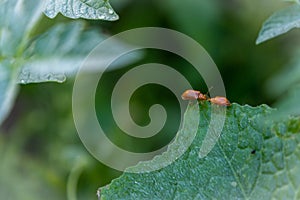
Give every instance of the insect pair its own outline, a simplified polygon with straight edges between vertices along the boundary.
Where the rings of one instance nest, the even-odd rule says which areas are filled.
[[[186,90],[181,96],[183,100],[198,100],[202,101],[207,100],[214,104],[222,106],[229,106],[231,105],[229,101],[226,97],[223,97],[217,96],[213,98],[209,98],[206,94],[203,94],[199,91],[193,90]]]

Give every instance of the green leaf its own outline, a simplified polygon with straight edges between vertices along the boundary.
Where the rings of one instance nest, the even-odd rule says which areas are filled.
[[[48,82],[52,81],[57,82],[64,82],[66,78],[66,73],[71,74],[75,73],[83,59],[102,38],[95,32],[83,33],[83,23],[77,22],[66,24],[59,24],[37,38],[31,43],[24,53],[27,58],[25,63],[21,69],[18,79],[19,83],[25,84],[30,83]]]
[[[256,44],[259,44],[265,41],[285,33],[294,28],[299,28],[300,26],[300,5],[296,4],[294,5],[277,12],[274,14],[264,23],[262,28],[256,41]]]
[[[34,0],[12,0],[2,2],[0,9],[0,58],[7,59],[18,60],[19,65],[15,68],[21,68],[17,83],[36,83],[49,81],[62,82],[66,79],[66,75],[74,75],[83,60],[94,47],[105,38],[95,30],[84,31],[84,26],[82,22],[78,22],[67,24],[59,24],[33,41],[30,37],[30,33],[35,26],[42,15],[43,8],[43,2]],[[117,42],[113,49],[121,48],[121,44]],[[109,54],[101,52],[100,58],[104,58]],[[107,1],[102,5],[108,9],[109,5]],[[68,6],[74,5],[69,2]],[[136,59],[136,55],[135,57],[130,59]],[[54,7],[59,9],[59,6]]]
[[[17,75],[6,65],[10,65],[12,64],[8,62],[10,61],[4,61],[0,62],[0,124],[1,124],[8,114],[14,102],[16,95],[17,88],[16,79],[15,75]]]
[[[19,57],[18,53],[23,50],[29,38],[29,35],[33,28],[36,24],[42,15],[42,11],[43,5],[41,1],[31,0],[9,0],[2,2],[0,6],[0,58],[6,57]]]
[[[113,21],[118,19],[118,16],[112,8],[108,1],[106,0],[65,0],[61,1],[53,0],[47,0],[45,10],[44,12],[48,17],[53,18],[59,13],[62,13],[64,16],[75,19],[79,18],[92,19],[97,19],[104,20]]]
[[[59,24],[37,38],[31,43],[24,53],[26,58],[26,62],[21,69],[20,74],[17,81],[22,84],[46,82],[58,82],[60,83],[65,81],[67,76],[74,76],[85,59],[94,48],[104,40],[107,36],[102,35],[95,30],[88,30],[84,31],[84,24],[79,21],[67,24]],[[84,62],[89,62],[90,70],[98,70],[102,71],[106,66],[103,64],[116,53],[121,52],[129,46],[119,41],[115,41],[111,46],[107,47],[105,52],[95,52],[96,58],[90,58]],[[139,53],[135,53],[119,60],[109,67],[109,69],[114,69],[136,60],[142,55]]]
[[[1,124],[10,111],[14,101],[16,95],[17,85],[17,74],[19,66],[22,62],[22,53],[30,36],[31,31],[38,21],[42,15],[43,5],[41,1],[31,0],[9,0],[1,1],[0,6],[0,124]]]
[[[100,189],[101,199],[299,199],[300,185],[300,118],[290,118],[278,123],[273,122],[270,118],[276,111],[264,105],[256,107],[242,106],[235,104],[227,108],[227,118],[221,135],[217,143],[209,154],[203,158],[199,158],[199,152],[202,142],[205,137],[209,122],[211,110],[210,104],[206,102],[200,105],[200,122],[197,134],[192,144],[186,152],[173,163],[159,170],[150,172],[136,173],[125,172],[120,178],[113,180],[111,184]],[[176,150],[173,148],[180,148],[180,144],[184,144],[181,140],[189,134],[188,130],[193,126],[188,118],[198,107],[194,105],[190,105],[186,113],[186,118],[184,124],[185,130],[179,132],[174,143],[170,145],[168,151],[160,156],[156,157],[153,161],[143,162],[134,168],[144,168],[146,172],[152,165],[160,165],[165,156]]]
[[[74,75],[78,69],[79,65],[87,55],[104,37],[95,30],[84,30],[83,23],[60,24],[56,26],[49,31],[36,38],[32,38],[32,34],[42,15],[45,7],[43,1],[29,0],[5,0],[0,2],[0,97],[0,125],[8,113],[12,105],[16,92],[16,83],[33,83],[49,81],[63,82],[67,75]],[[78,1],[77,4],[69,0],[65,11],[63,5],[55,6],[55,12],[62,11],[70,12],[68,9],[79,8],[84,11],[87,18],[89,14],[99,18],[103,17],[110,20],[116,19],[117,16],[106,0],[101,7],[96,10]],[[116,42],[116,47],[107,49],[122,49],[125,45],[120,45],[120,42]],[[107,53],[99,52],[99,58],[107,58],[104,56],[109,56],[109,50]],[[48,1],[49,8],[55,4],[61,3],[61,1]],[[126,59],[131,61],[137,59],[136,54]]]

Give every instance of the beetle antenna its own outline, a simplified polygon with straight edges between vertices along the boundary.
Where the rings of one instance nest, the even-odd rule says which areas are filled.
[[[208,87],[208,90],[206,94],[205,95],[205,96],[210,97],[208,94],[213,88],[213,87],[212,85],[209,89]]]

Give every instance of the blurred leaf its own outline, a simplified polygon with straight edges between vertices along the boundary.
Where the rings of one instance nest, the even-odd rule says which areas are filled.
[[[277,97],[284,94],[286,92],[295,86],[295,85],[300,83],[300,60],[299,58],[300,52],[296,52],[290,65],[283,69],[278,72],[274,75],[267,81],[265,86],[266,90],[266,93],[270,94],[273,97]]]
[[[8,67],[10,63],[7,62],[9,61],[3,61],[1,62],[0,63],[0,124],[1,124],[10,111],[15,99],[16,95],[17,87],[15,73]]]
[[[46,4],[45,13],[48,17],[53,18],[59,13],[62,13],[64,16],[75,19],[77,18],[94,19],[106,20],[113,21],[118,19],[118,16],[112,8],[108,1],[109,0],[64,0],[60,1],[52,0],[47,0]]]
[[[285,33],[294,28],[299,28],[300,26],[300,5],[296,4],[294,5],[289,7],[283,10],[279,11],[274,14],[264,23],[262,28],[256,41],[256,44],[259,44],[265,41]]]
[[[127,48],[125,44],[118,41],[115,41],[102,52],[94,51],[94,57],[89,57],[88,60],[84,60],[94,48],[104,40],[107,36],[102,35],[95,30],[84,31],[84,24],[81,22],[75,22],[67,24],[58,24],[32,42],[25,52],[26,57],[30,57],[29,58],[22,68],[18,79],[19,83],[25,84],[29,83],[50,82],[48,81],[60,82],[64,82],[67,76],[74,76],[81,65],[85,61],[85,64],[88,64],[88,70],[104,70],[105,66],[104,63],[116,53],[121,52]],[[109,69],[113,69],[119,66],[122,66],[135,60],[140,57],[141,53],[134,53],[113,64]]]
[[[29,35],[33,28],[36,24],[42,15],[42,1],[30,0],[7,0],[5,1],[1,1],[0,6],[0,58],[7,57],[11,58],[12,57],[17,57],[21,55],[16,55],[21,52],[25,46],[29,38]]]
[[[32,40],[31,33],[42,15],[43,7],[43,2],[34,0],[9,0],[0,2],[0,58],[1,74],[0,79],[1,87],[0,124],[8,113],[12,104],[15,93],[15,84],[22,83],[52,81],[63,82],[65,79],[65,73],[74,74],[78,68],[79,63],[82,62],[85,57],[103,38],[95,31],[84,31],[82,23],[75,23],[67,25],[62,24],[55,27],[35,40]],[[106,15],[112,17],[116,15],[110,8],[108,2],[104,2],[104,7],[97,10],[98,15],[100,11],[108,11]],[[20,74],[17,81],[16,73],[20,68]],[[100,59],[108,55],[101,52]],[[55,8],[63,9],[62,7],[56,6]],[[73,6],[77,6],[74,4],[67,4]],[[85,11],[90,11],[90,8]],[[119,48],[119,45],[114,48]]]
[[[0,54],[0,58],[13,58],[19,60],[17,63],[24,65],[19,76],[19,83],[23,83],[51,81],[62,82],[65,80],[65,73],[74,75],[77,70],[79,65],[87,55],[98,43],[104,39],[96,30],[84,31],[82,23],[61,24],[56,26],[32,42],[30,39],[30,33],[38,21],[42,13],[43,3],[39,1],[31,0],[26,1],[20,0],[13,0],[11,1],[4,1],[0,8]],[[108,8],[108,1],[103,4]],[[108,55],[103,53],[102,59]],[[24,58],[27,62],[23,62]]]
[[[78,68],[84,58],[102,38],[95,32],[83,33],[83,23],[77,22],[67,24],[60,24],[55,26],[32,42],[25,52],[26,57],[30,57],[21,69],[18,81],[23,84],[45,82],[49,81],[62,82],[66,80],[65,73],[73,74]]]
[[[39,19],[42,14],[42,4],[40,1],[32,0],[26,0],[26,2],[22,0],[12,0],[8,1],[1,1],[0,10],[0,125],[8,114],[13,104],[15,96],[16,96],[17,84],[16,78],[18,70],[18,64],[21,64],[23,59],[21,55],[22,50],[24,49],[29,37],[31,31]]]
[[[268,119],[275,111],[263,105],[258,107],[242,106],[235,104],[227,108],[227,118],[221,136],[212,151],[205,158],[199,158],[199,150],[207,130],[211,111],[208,103],[201,104],[200,115],[200,124],[197,135],[192,144],[185,154],[168,166],[154,172],[136,173],[125,172],[120,178],[116,179],[109,185],[101,189],[101,198],[106,199],[299,199],[300,173],[300,161],[299,157],[300,151],[298,147],[300,142],[300,122],[299,118],[291,118],[279,123],[275,123]],[[151,161],[141,163],[137,167],[144,168],[146,171],[154,165],[160,165],[169,153],[180,147],[173,143],[170,146],[167,152]],[[185,120],[184,130],[178,133],[175,143],[180,144],[184,135],[189,135],[190,124],[190,120]],[[194,109],[200,109],[196,106],[189,106],[186,116],[189,116]]]
[[[300,108],[298,104],[300,97],[300,65],[299,52],[300,51],[296,52],[290,65],[285,68],[277,73],[269,80],[267,82],[265,86],[267,93],[273,97],[279,98],[273,106],[279,109],[273,117],[274,120],[281,120],[285,118],[289,115],[294,115],[300,116]]]
[[[298,82],[298,84],[293,86],[288,90],[286,95],[282,96],[274,105],[278,110],[275,115],[271,116],[275,119],[273,120],[282,120],[286,118],[286,116],[291,115],[296,116],[300,116],[300,108],[299,104],[300,94],[300,85]]]

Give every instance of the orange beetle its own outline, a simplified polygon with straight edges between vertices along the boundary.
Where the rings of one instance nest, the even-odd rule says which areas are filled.
[[[206,95],[202,94],[200,91],[192,90],[186,90],[181,96],[182,99],[185,100],[207,100],[207,99]]]
[[[200,93],[198,97],[198,100],[207,100],[207,96],[201,93]]]
[[[216,96],[216,97],[208,99],[208,101],[209,101],[214,104],[222,106],[230,106],[231,104],[227,98],[225,97]]]
[[[197,100],[199,96],[200,92],[201,93],[200,91],[192,90],[186,90],[181,96],[182,99],[185,100]]]

